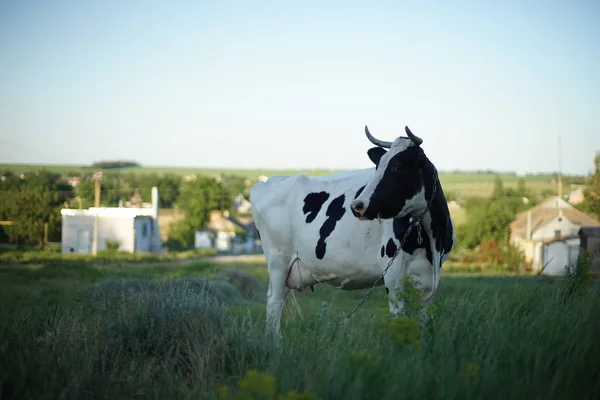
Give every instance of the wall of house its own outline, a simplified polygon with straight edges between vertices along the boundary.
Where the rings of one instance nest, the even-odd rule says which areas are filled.
[[[565,217],[558,216],[553,219],[549,221],[534,232],[533,231],[532,238],[534,240],[551,240],[555,238],[555,231],[560,229],[562,237],[577,236],[578,232],[581,227],[574,224]]]
[[[586,246],[584,250],[588,252],[592,253],[593,257],[592,264],[592,272],[595,274],[600,275],[600,237],[586,237]]]
[[[543,244],[539,242],[537,243],[533,243],[532,241],[532,249],[533,247],[531,264],[533,272],[534,271],[539,271],[543,266]]]
[[[134,245],[135,252],[151,252],[152,250],[153,225],[153,218],[144,217],[137,217],[134,219],[135,241],[135,247]]]
[[[564,275],[564,269],[567,265],[571,268],[576,265],[579,252],[579,238],[562,241],[551,242],[545,245],[543,251],[543,265],[547,265],[542,274],[548,275],[559,276]]]
[[[92,248],[94,225],[94,215],[62,215],[62,253],[68,253],[72,252],[79,253],[92,253]],[[102,251],[106,250],[105,239],[120,241],[119,251],[124,251],[133,252],[134,244],[133,218],[129,217],[109,217],[103,216],[98,218],[98,251]]]

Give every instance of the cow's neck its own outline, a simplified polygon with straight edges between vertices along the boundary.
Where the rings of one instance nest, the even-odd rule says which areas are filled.
[[[427,158],[425,164],[423,171],[423,181],[425,189],[425,199],[431,199],[430,207],[427,211],[424,216],[428,214],[430,217],[432,234],[435,238],[441,233],[445,231],[449,223],[449,210],[439,178],[432,163]],[[433,193],[434,183],[435,185],[435,192]]]

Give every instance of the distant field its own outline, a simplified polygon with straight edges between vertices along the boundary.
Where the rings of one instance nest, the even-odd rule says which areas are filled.
[[[261,175],[269,176],[276,175],[293,175],[304,171],[310,176],[322,176],[342,171],[343,170],[309,169],[277,170],[269,169],[235,169],[213,168],[169,167],[135,167],[131,168],[104,170],[108,172],[116,172],[140,174],[158,173],[165,174],[187,175],[191,174],[204,175],[232,174],[246,177],[256,182]],[[496,174],[490,173],[466,172],[462,173],[454,172],[440,172],[440,178],[444,191],[451,192],[463,196],[487,196],[491,194],[496,176],[500,175],[505,187],[511,187],[516,188],[520,177],[515,174],[505,173]],[[96,171],[90,167],[75,165],[42,165],[0,164],[0,170],[25,173],[44,169],[60,173],[71,173],[75,174]],[[527,187],[539,191],[556,188],[553,175],[532,175],[524,177]]]

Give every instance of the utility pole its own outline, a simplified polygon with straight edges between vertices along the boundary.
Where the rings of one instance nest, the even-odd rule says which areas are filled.
[[[98,241],[98,209],[100,205],[100,200],[101,178],[101,172],[94,174],[95,186],[95,199],[94,203],[95,205],[94,228],[93,234],[92,253],[94,256],[97,255]]]
[[[557,186],[558,197],[562,198],[563,187],[562,182],[562,156],[561,137],[559,133],[558,140],[558,167]]]

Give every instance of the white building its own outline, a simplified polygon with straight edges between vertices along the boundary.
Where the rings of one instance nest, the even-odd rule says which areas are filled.
[[[95,215],[98,215],[98,236],[97,251],[99,252],[107,249],[106,240],[115,241],[119,243],[118,251],[127,252],[140,252],[163,253],[163,245],[158,224],[159,196],[157,187],[152,187],[152,203],[147,207],[92,207],[86,210],[70,209],[61,209],[62,221],[62,253],[92,253]]]
[[[555,196],[549,198],[532,208],[517,215],[515,219],[510,226],[510,242],[524,252],[526,262],[530,264],[533,271],[540,271],[543,267],[543,273],[550,275],[563,275],[565,265],[571,267],[576,264],[579,253],[580,243],[579,232],[582,227],[591,227],[600,226],[600,222],[578,210],[562,198]]]

